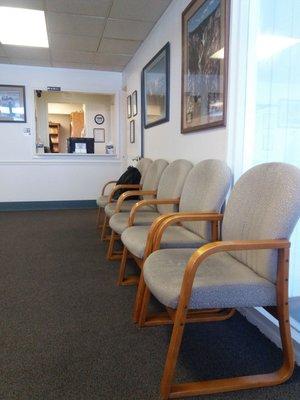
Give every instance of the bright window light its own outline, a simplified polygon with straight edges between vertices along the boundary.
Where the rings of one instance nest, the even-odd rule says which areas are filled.
[[[224,48],[222,48],[216,52],[212,55],[211,54],[210,58],[217,59],[224,59]]]
[[[262,60],[267,59],[275,55],[288,48],[300,43],[300,39],[286,36],[280,36],[268,34],[262,34],[257,37],[256,53],[258,60]]]
[[[7,7],[0,7],[0,41],[2,44],[26,46],[37,47],[49,47],[44,11]]]

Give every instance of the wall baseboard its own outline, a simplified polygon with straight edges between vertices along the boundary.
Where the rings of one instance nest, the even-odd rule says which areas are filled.
[[[26,202],[0,202],[0,211],[41,211],[52,210],[75,209],[92,209],[97,208],[96,200],[72,200],[70,201],[36,201],[30,202],[32,201]]]
[[[254,325],[278,347],[281,348],[281,343],[279,331],[278,324],[277,320],[264,310],[258,309],[252,308],[254,309],[239,309],[238,311],[247,318],[248,321]],[[292,327],[291,330],[293,342],[295,353],[296,362],[299,367],[300,365],[300,334],[297,330]]]

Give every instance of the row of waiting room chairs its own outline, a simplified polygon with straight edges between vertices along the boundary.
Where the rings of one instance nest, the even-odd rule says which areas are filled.
[[[118,285],[138,284],[138,288],[133,309],[133,320],[140,327],[174,324],[161,384],[161,397],[165,399],[277,385],[287,380],[292,374],[294,367],[294,355],[290,331],[288,293],[290,236],[300,216],[300,170],[288,164],[280,163],[261,164],[247,171],[232,188],[232,174],[228,166],[220,160],[205,160],[195,165],[186,160],[177,160],[171,163],[161,160],[141,159],[137,166],[142,176],[140,185],[114,186],[109,195],[105,195],[105,187],[98,201],[99,211],[97,223],[103,240],[109,240],[107,259],[120,259]],[[281,368],[272,373],[196,382],[175,384],[173,380],[185,323],[220,321],[230,318],[239,307],[264,307],[278,319],[282,343],[283,361]],[[140,277],[126,277],[126,262],[129,257],[133,258],[141,270]],[[148,308],[151,294],[165,307],[166,311],[155,315],[149,315]],[[113,193],[120,188],[129,189],[113,202]],[[124,248],[120,254],[114,248],[115,241],[121,239]],[[132,200],[132,196],[139,196],[139,200]]]

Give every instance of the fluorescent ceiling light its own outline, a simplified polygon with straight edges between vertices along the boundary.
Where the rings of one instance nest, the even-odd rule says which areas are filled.
[[[19,8],[5,7],[0,7],[0,41],[2,44],[38,47],[49,47],[44,11],[35,10]]]
[[[275,55],[288,48],[300,43],[300,39],[286,36],[280,36],[269,34],[262,34],[257,36],[256,49],[256,55],[258,60],[262,60],[267,59]]]

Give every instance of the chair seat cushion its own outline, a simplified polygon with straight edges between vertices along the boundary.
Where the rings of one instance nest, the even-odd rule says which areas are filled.
[[[105,195],[101,196],[96,199],[96,204],[97,202],[98,207],[104,208],[108,203],[109,197],[108,195]]]
[[[251,307],[260,306],[271,306],[276,305],[276,289],[274,284],[258,275],[244,264],[235,259],[228,253],[222,252],[208,257],[199,267],[196,274],[193,286],[189,307],[190,309],[223,308]],[[152,294],[164,305],[175,309],[178,304],[185,266],[195,249],[162,249],[151,254],[147,259],[144,265],[143,270],[145,281]]]
[[[128,227],[128,225],[129,213],[123,212],[122,213],[118,213],[113,215],[110,219],[109,224],[112,229],[117,233],[121,235]],[[135,225],[151,225],[154,220],[161,215],[157,212],[143,211],[141,211],[136,214],[135,221]]]
[[[163,235],[161,243],[161,248],[197,248],[206,243],[202,238],[190,231],[183,227],[179,226],[171,226],[167,228]],[[145,226],[134,226],[126,229],[123,233],[121,237],[123,243],[126,248],[133,254],[137,257],[142,259],[144,255],[148,234],[151,227]]]

